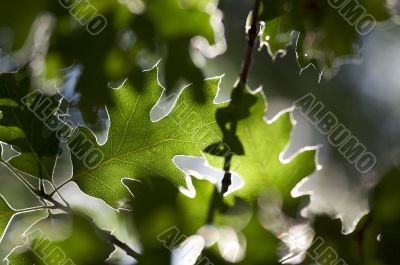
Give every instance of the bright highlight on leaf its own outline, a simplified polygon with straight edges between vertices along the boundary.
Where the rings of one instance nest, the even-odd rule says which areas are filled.
[[[301,152],[289,161],[280,161],[280,155],[289,143],[292,126],[291,116],[289,111],[284,113],[275,121],[271,124],[267,124],[264,118],[266,107],[265,99],[261,91],[256,91],[252,94],[246,93],[238,98],[236,113],[240,113],[248,116],[236,122],[236,134],[237,140],[230,140],[231,151],[233,155],[231,163],[231,170],[238,173],[244,179],[244,186],[234,195],[250,200],[256,199],[262,191],[268,188],[276,188],[287,196],[290,194],[290,190],[303,178],[309,175],[315,168],[315,162],[316,150],[309,150]],[[212,165],[220,168],[224,168],[225,157],[217,157],[213,156],[209,160]],[[225,113],[227,109],[222,108],[218,110],[220,117],[231,117]],[[231,122],[227,122],[224,126],[229,126]]]
[[[187,189],[189,185],[185,179],[183,172],[178,169],[171,159],[178,155],[200,156],[203,149],[221,136],[214,117],[217,106],[212,103],[218,88],[219,78],[211,79],[205,81],[206,104],[201,104],[193,101],[187,88],[183,91],[175,107],[167,117],[157,122],[151,122],[149,112],[157,103],[162,91],[157,81],[157,69],[154,68],[144,73],[146,80],[142,94],[138,92],[126,82],[124,86],[111,92],[112,99],[116,104],[107,108],[111,123],[107,141],[104,145],[95,147],[104,155],[95,168],[89,168],[78,156],[73,156],[74,174],[72,180],[76,182],[82,190],[88,194],[102,199],[115,208],[121,207],[131,196],[122,181],[128,179],[145,179],[152,176],[162,177],[166,178],[176,185]],[[82,126],[77,128],[77,134],[81,141],[77,148],[83,148],[91,142],[96,142],[95,135],[87,128]],[[68,145],[74,150],[72,141]]]
[[[306,124],[294,120],[295,97],[308,92],[309,83],[296,82],[307,77],[292,78],[287,74],[312,65],[320,72],[319,77],[332,77],[343,63],[360,58],[360,43],[365,40],[369,59],[375,56],[370,47],[380,48],[374,41],[390,30],[393,43],[400,42],[394,35],[394,24],[380,24],[392,16],[395,23],[399,22],[397,0],[264,0],[241,1],[195,0],[42,0],[37,2],[16,0],[1,3],[0,33],[0,261],[13,265],[47,265],[136,264],[141,265],[264,264],[400,264],[396,251],[398,223],[398,170],[392,169],[377,188],[376,207],[369,209],[369,196],[385,166],[395,164],[384,160],[371,170],[356,172],[359,181],[331,168],[329,159],[335,157],[335,163],[345,159],[352,165],[358,152],[367,150],[347,127],[342,132],[351,136],[345,148],[329,149],[321,144],[319,137],[312,137],[314,146],[305,146],[312,134]],[[359,137],[382,134],[380,123],[392,123],[388,108],[378,116],[379,124],[363,115],[386,100],[384,94],[373,100],[373,95],[363,87],[354,93],[342,89],[336,102],[350,106],[372,130]],[[318,102],[305,116],[324,136],[339,118],[353,118],[339,107],[324,115],[325,104]],[[388,85],[383,79],[392,79],[393,74],[383,75],[361,68],[335,80],[325,80],[328,86],[339,86],[350,77],[360,86],[371,80]],[[379,145],[375,149],[397,161],[389,144]],[[293,106],[283,110],[270,121],[265,118],[276,106]],[[267,49],[273,61],[255,57],[257,49]],[[220,88],[223,77],[233,84],[233,70],[236,81],[231,90]],[[295,146],[300,150],[288,159],[283,157]],[[354,72],[373,76],[361,82]],[[205,79],[205,73],[216,72],[221,76]],[[322,165],[317,164],[318,152],[324,153]],[[396,51],[383,51],[397,60]],[[291,56],[281,61],[289,48]],[[376,28],[385,29],[368,36]],[[230,96],[231,101],[216,105]],[[269,96],[270,111],[264,93]],[[353,101],[363,105],[356,109]],[[258,89],[250,90],[256,82]],[[305,135],[296,135],[297,129]]]

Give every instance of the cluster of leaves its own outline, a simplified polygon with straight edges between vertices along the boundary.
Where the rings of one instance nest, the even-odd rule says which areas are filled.
[[[202,88],[204,77],[202,71],[195,65],[190,55],[193,40],[195,36],[198,42],[213,45],[224,41],[220,31],[222,26],[214,16],[219,13],[214,0],[196,1],[143,1],[139,0],[134,3],[127,1],[91,1],[85,6],[65,9],[58,1],[42,1],[39,5],[26,1],[22,1],[25,7],[22,11],[19,2],[8,3],[1,12],[9,14],[0,20],[0,26],[6,26],[18,33],[13,42],[2,48],[10,53],[14,50],[28,44],[25,40],[35,19],[46,11],[56,16],[57,22],[49,33],[51,37],[46,62],[50,69],[47,73],[47,78],[55,78],[62,79],[66,72],[58,69],[66,69],[72,66],[80,66],[82,72],[75,90],[80,94],[79,107],[88,123],[96,123],[98,116],[98,108],[104,108],[104,104],[113,104],[108,85],[120,82],[126,78],[135,83],[137,89],[143,88],[143,79],[140,72],[151,67],[159,58],[163,57],[165,87],[170,90],[179,85],[180,79],[192,84],[195,98],[199,101],[203,101]],[[89,19],[93,9],[107,18],[107,26],[100,34],[93,36],[86,31],[85,24]],[[20,17],[24,19],[11,21],[7,17]],[[74,6],[73,1],[67,5]],[[86,14],[88,8],[91,12]]]
[[[105,145],[98,145],[99,150],[104,154],[104,160],[95,168],[88,168],[76,154],[71,155],[74,168],[72,180],[86,193],[103,200],[115,208],[123,207],[131,196],[126,188],[128,179],[149,179],[155,177],[164,177],[174,184],[185,188],[188,184],[183,174],[173,163],[173,158],[178,155],[200,156],[203,150],[212,144],[213,139],[226,140],[219,128],[227,117],[224,112],[233,110],[237,115],[230,117],[240,117],[237,126],[238,143],[243,149],[239,156],[234,155],[233,160],[240,160],[236,169],[244,178],[245,186],[237,195],[239,199],[251,202],[268,187],[275,186],[288,194],[291,188],[301,179],[313,171],[315,151],[304,152],[286,165],[279,162],[279,155],[286,145],[290,136],[291,124],[289,113],[284,114],[278,121],[271,125],[263,121],[265,106],[264,98],[260,94],[254,95],[242,91],[240,98],[247,99],[241,102],[234,100],[228,106],[220,107],[212,103],[218,88],[219,78],[205,81],[207,104],[201,104],[193,100],[186,89],[180,94],[179,101],[191,107],[189,113],[176,107],[170,114],[160,121],[152,122],[149,114],[162,93],[157,80],[157,69],[144,72],[145,88],[140,92],[127,83],[117,90],[109,89],[114,105],[107,105],[111,124]],[[3,162],[14,169],[38,178],[52,182],[52,174],[59,144],[54,131],[50,131],[36,115],[20,103],[29,91],[29,78],[19,80],[21,73],[1,75],[1,82],[5,95],[2,95],[3,104],[1,109],[4,115],[1,121],[1,141],[10,145],[21,154]],[[75,129],[76,135],[85,135],[89,143],[97,143],[95,136],[86,126],[80,126]],[[15,212],[4,203],[5,225]],[[194,121],[189,118],[196,113],[202,119]],[[40,97],[32,100],[31,104],[42,105],[37,100],[44,99]],[[51,115],[57,115],[57,104]],[[214,137],[210,138],[207,132],[213,133]],[[10,139],[10,131],[16,131]],[[217,167],[220,158],[214,160]],[[135,200],[135,204],[141,204],[140,200]],[[207,215],[207,208],[202,214]],[[37,111],[44,111],[38,107]],[[232,145],[233,150],[238,149]]]
[[[23,23],[30,25],[40,10],[47,10],[56,15],[58,20],[51,38],[46,63],[57,71],[49,71],[47,77],[63,78],[58,69],[75,64],[82,65],[82,72],[76,86],[79,96],[78,107],[88,123],[97,123],[99,107],[107,109],[110,121],[107,142],[99,144],[94,133],[84,125],[74,128],[75,135],[83,135],[86,140],[80,148],[85,149],[93,145],[105,156],[96,168],[89,168],[79,155],[72,153],[73,174],[71,179],[84,193],[102,200],[115,209],[131,208],[143,244],[144,264],[164,264],[170,253],[156,240],[158,234],[174,224],[185,234],[191,235],[204,225],[211,222],[216,226],[231,226],[251,239],[249,252],[242,264],[264,264],[265,260],[276,260],[275,253],[277,239],[263,229],[257,219],[257,199],[268,190],[277,188],[287,199],[293,186],[315,169],[315,150],[303,151],[284,164],[279,158],[289,141],[292,124],[289,112],[284,113],[270,125],[263,119],[266,109],[265,99],[260,91],[249,92],[245,84],[239,84],[232,96],[231,102],[219,105],[213,103],[219,87],[219,78],[205,80],[203,75],[190,56],[193,37],[200,36],[212,44],[217,42],[218,30],[211,22],[212,13],[216,11],[214,1],[168,1],[160,0],[136,1],[137,6],[129,6],[128,1],[98,1],[90,2],[101,13],[106,15],[109,25],[99,36],[92,36],[64,9],[55,1],[43,1],[27,11],[24,22],[16,21],[12,28],[17,32],[27,35],[29,29],[23,27]],[[61,144],[55,132],[46,127],[45,123],[20,101],[35,89],[32,85],[32,77],[20,70],[16,73],[0,75],[0,142],[11,145],[18,154],[8,159],[2,157],[2,163],[31,188],[37,197],[57,196],[57,192],[46,193],[43,182],[55,188],[53,173]],[[285,48],[290,41],[290,35],[293,29],[301,33],[297,48],[301,65],[305,67],[310,61],[331,68],[334,58],[354,53],[352,47],[357,40],[357,33],[328,4],[317,1],[271,1],[264,1],[260,16],[266,23],[261,35],[262,43],[267,42],[272,55]],[[197,157],[204,156],[211,166],[230,172],[230,167],[243,178],[244,186],[224,200],[218,195],[213,185],[202,181],[196,181],[193,189],[191,178],[174,164],[174,159],[181,155]],[[155,123],[150,118],[150,110],[161,106],[157,103],[162,93],[173,92],[182,78],[192,84],[182,91],[175,106],[167,116]],[[0,234],[4,233],[13,216],[25,213],[33,209],[15,210],[1,197],[0,210]],[[96,236],[88,232],[91,223],[76,216],[77,232],[70,237],[70,241],[87,240]],[[53,103],[49,117],[60,122],[61,100],[53,96],[43,96],[29,100],[28,105],[35,106],[45,98]],[[163,76],[166,92],[160,87],[158,67],[142,73],[143,68],[152,64],[149,54],[154,57],[165,56]],[[11,264],[39,262],[31,249],[21,255],[15,254],[10,257]],[[91,248],[86,251],[105,250],[98,256],[100,264],[113,249],[107,244],[100,244],[98,248]],[[380,19],[387,18],[380,3],[375,10],[369,0],[365,4]],[[329,32],[334,24],[345,27],[346,36],[339,38]],[[288,213],[297,211],[297,201],[287,200],[284,205]],[[188,194],[197,191],[197,197],[194,201],[179,193],[177,187]],[[239,221],[243,216],[241,205],[248,209],[250,216],[245,222]],[[9,12],[21,12],[19,5],[11,3],[7,7]],[[126,80],[116,89],[111,89],[108,82]],[[223,264],[221,257],[213,250],[208,254]],[[150,189],[144,184],[138,184],[131,179],[154,183]],[[270,252],[263,251],[262,245],[273,245]],[[69,257],[80,256],[73,248]],[[318,36],[316,42],[309,42],[313,34]],[[52,218],[63,218],[58,215],[51,215],[47,222]],[[34,184],[29,184],[30,176],[35,178]],[[83,260],[82,264],[89,264],[94,260]],[[16,37],[16,47],[23,42]],[[73,149],[74,143],[68,142],[68,146]],[[136,199],[130,203],[133,193]],[[44,208],[49,205],[43,200]],[[284,8],[288,3],[291,9]]]
[[[263,7],[260,15],[265,24],[260,35],[260,42],[262,46],[266,45],[270,54],[274,58],[279,54],[285,54],[287,46],[291,43],[293,31],[300,33],[296,44],[297,58],[299,64],[302,69],[312,64],[320,71],[324,73],[328,78],[346,59],[353,59],[358,58],[360,37],[360,33],[357,29],[357,22],[367,15],[376,22],[383,21],[390,18],[389,11],[384,0],[374,1],[375,0],[353,1],[322,1],[316,0],[286,1],[262,0]]]

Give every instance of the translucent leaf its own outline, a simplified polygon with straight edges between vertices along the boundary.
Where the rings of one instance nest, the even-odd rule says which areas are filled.
[[[140,93],[130,87],[129,82],[119,89],[112,91],[112,99],[116,104],[107,108],[111,123],[107,142],[103,145],[98,144],[94,135],[88,128],[82,126],[78,127],[75,134],[78,138],[70,139],[69,145],[73,156],[74,174],[72,180],[76,182],[85,193],[102,199],[115,208],[121,207],[131,197],[121,181],[125,179],[142,179],[151,176],[163,177],[190,193],[190,178],[185,178],[183,172],[176,167],[172,160],[176,155],[201,155],[201,151],[215,139],[221,138],[214,116],[217,106],[212,103],[219,85],[219,78],[207,80],[205,83],[207,95],[207,104],[200,104],[191,100],[190,94],[185,89],[181,94],[177,104],[170,114],[161,121],[155,122],[150,121],[150,111],[157,102],[162,92],[157,81],[157,70],[154,68],[144,74],[146,79],[144,92]]]
[[[297,43],[297,57],[299,65],[304,68],[312,64],[323,73],[326,77],[330,77],[337,71],[339,66],[350,59],[355,59],[359,56],[357,47],[359,44],[360,36],[368,34],[375,26],[377,22],[388,19],[390,16],[384,0],[340,1],[298,0],[283,1],[263,0],[263,10],[261,16],[261,20],[265,22],[265,26],[260,35],[260,42],[262,46],[266,45],[273,59],[277,53],[285,53],[285,48],[291,41],[290,35],[292,31],[296,31],[300,33]]]
[[[312,150],[304,149],[289,160],[285,161],[280,159],[281,154],[285,149],[288,144],[292,127],[291,115],[290,112],[285,112],[272,123],[268,124],[264,119],[266,108],[264,97],[259,90],[253,94],[246,92],[242,95],[238,96],[239,103],[231,102],[237,109],[222,108],[217,111],[217,119],[225,134],[224,142],[230,148],[223,150],[219,150],[214,147],[222,143],[217,143],[205,150],[208,151],[207,157],[211,165],[222,168],[224,168],[226,155],[232,154],[231,171],[238,173],[244,179],[244,187],[233,194],[245,199],[250,200],[257,198],[262,191],[268,188],[274,187],[289,196],[290,191],[298,181],[307,176],[315,169],[315,161],[316,150]],[[236,134],[231,136],[228,129],[231,124],[230,118],[234,116],[243,118],[237,121],[236,130]],[[209,151],[213,149],[218,151],[218,156],[214,155]]]

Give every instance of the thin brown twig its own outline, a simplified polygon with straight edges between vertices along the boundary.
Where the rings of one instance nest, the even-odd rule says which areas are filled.
[[[247,33],[247,40],[248,40],[246,49],[245,53],[245,57],[243,61],[241,71],[239,75],[240,81],[241,82],[245,84],[247,83],[248,76],[251,64],[252,64],[252,58],[254,47],[255,42],[258,35],[258,31],[257,27],[258,17],[260,9],[260,5],[261,1],[260,0],[256,0],[252,12],[252,16],[250,28]]]
[[[251,24],[249,29],[247,32],[247,43],[245,53],[240,72],[238,77],[238,81],[235,85],[234,89],[240,87],[240,84],[246,84],[247,82],[250,69],[252,62],[254,47],[258,35],[258,31],[257,26],[261,2],[260,0],[255,0],[254,6],[252,10],[251,19]],[[221,194],[222,195],[226,192],[231,184],[231,174],[230,169],[232,157],[231,155],[225,158],[224,169],[225,173],[222,181]],[[216,209],[217,199],[218,193],[216,188],[213,193],[213,196],[210,202],[209,210],[206,222],[208,223],[212,223],[214,218],[214,214]],[[233,127],[235,131],[237,126],[233,125]]]
[[[93,227],[95,228],[98,233],[98,234],[102,236],[104,240],[109,242],[126,252],[126,254],[132,257],[137,261],[141,260],[142,256],[142,255],[138,253],[131,248],[125,243],[120,240],[109,231],[104,230],[95,225]],[[53,198],[49,196],[45,196],[45,198],[44,199],[48,201],[54,205],[54,207],[72,215],[76,215],[80,213],[77,213],[69,207],[64,206]],[[86,216],[84,216],[88,219],[91,219]]]
[[[31,184],[27,181],[11,166],[5,162],[1,163],[6,166],[17,178],[19,180],[36,196],[39,198],[44,205],[42,206],[34,207],[17,211],[17,212],[22,213],[35,210],[48,209],[46,210],[55,209],[61,210],[69,214],[74,215],[80,214],[69,207],[69,205],[65,206],[53,198],[54,193],[46,194],[42,187],[39,187],[39,190],[37,189]],[[126,244],[113,235],[108,231],[100,229],[97,225],[92,226],[95,228],[99,235],[103,236],[103,239],[116,246],[120,248],[126,252],[126,254],[132,257],[138,261],[140,260],[142,256],[131,248]],[[52,206],[47,205],[45,201],[46,201],[52,204]],[[84,216],[88,219],[91,219],[87,216]]]
[[[251,24],[249,29],[247,32],[247,44],[244,58],[239,76],[239,81],[236,85],[234,89],[240,87],[239,82],[245,85],[247,82],[249,73],[252,62],[254,47],[258,34],[257,24],[261,1],[260,0],[256,0],[251,14]],[[225,173],[223,178],[221,192],[223,195],[227,191],[232,182],[231,181],[231,175],[230,168],[232,157],[233,156],[225,157],[225,164],[224,169]],[[236,122],[232,126],[232,130],[236,131]]]

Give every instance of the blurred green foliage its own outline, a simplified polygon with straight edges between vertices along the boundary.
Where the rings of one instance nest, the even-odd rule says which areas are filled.
[[[199,232],[204,226],[212,225],[217,229],[232,227],[237,235],[244,235],[246,256],[238,264],[278,264],[280,243],[272,231],[267,231],[260,220],[259,197],[276,187],[282,194],[284,211],[289,217],[296,218],[300,201],[290,198],[290,190],[296,183],[314,170],[315,151],[304,151],[288,164],[282,164],[278,157],[288,143],[292,126],[289,113],[285,113],[272,124],[266,124],[263,118],[266,104],[262,96],[242,91],[234,95],[230,105],[219,108],[212,103],[217,88],[216,79],[204,81],[205,76],[193,51],[194,37],[200,36],[210,44],[217,44],[222,30],[215,16],[219,11],[212,0],[158,0],[134,1],[91,0],[90,5],[107,19],[107,27],[97,36],[90,35],[83,22],[71,16],[72,9],[63,8],[58,1],[19,0],[2,4],[0,20],[0,48],[10,54],[20,51],[17,57],[29,70],[42,72],[46,80],[56,79],[56,87],[61,87],[67,79],[65,75],[76,66],[81,70],[76,86],[79,100],[73,100],[71,108],[77,107],[88,125],[98,123],[99,111],[107,107],[111,122],[108,143],[99,146],[110,160],[115,155],[112,142],[127,152],[152,140],[159,134],[166,138],[175,136],[174,113],[158,123],[151,123],[149,113],[161,92],[155,70],[142,74],[143,70],[152,66],[161,58],[161,81],[167,90],[166,94],[177,92],[182,80],[191,83],[179,100],[198,112],[235,152],[231,163],[240,165],[235,170],[244,177],[246,186],[224,200],[212,184],[198,180],[193,181],[197,194],[196,198],[190,199],[179,192],[175,185],[185,185],[182,174],[171,162],[173,155],[198,155],[204,150],[209,158],[214,156],[212,165],[221,169],[226,167],[226,158],[210,151],[219,146],[220,142],[202,142],[195,145],[185,138],[186,142],[136,154],[131,161],[134,165],[115,164],[88,172],[79,160],[73,156],[74,180],[85,193],[102,199],[113,207],[126,206],[132,210],[120,212],[131,227],[135,228],[144,258],[138,264],[168,264],[172,253],[156,238],[170,227],[177,227],[181,235],[190,236]],[[333,69],[338,58],[357,55],[354,45],[360,40],[357,32],[338,12],[324,1],[264,1],[260,16],[265,25],[260,36],[262,44],[267,44],[271,55],[284,50],[291,40],[293,30],[300,32],[297,48],[298,61],[302,68],[312,62],[320,69]],[[350,264],[399,264],[400,258],[395,250],[399,220],[397,211],[399,171],[393,168],[376,189],[373,212],[363,220],[357,231],[349,236],[340,235],[340,223],[324,217],[317,217],[314,226],[317,237],[324,240],[324,248],[308,250],[316,251],[317,261],[309,256],[303,264],[320,263],[327,248],[332,248],[338,256]],[[58,141],[44,132],[44,125],[17,103],[26,93],[35,89],[33,80],[39,76],[31,75],[31,80],[18,74],[1,74],[1,99],[0,140],[18,147],[23,154],[11,159],[11,165],[30,175],[43,178],[52,181],[52,170],[59,150]],[[67,265],[70,260],[76,264],[103,264],[114,249],[94,232],[92,222],[80,216],[67,216],[55,213],[31,227],[28,231],[43,231],[42,237],[32,238],[27,246],[17,249],[9,258],[10,264],[48,264],[62,257]],[[54,28],[50,27],[48,48],[45,39],[37,40],[41,28],[32,28],[37,18],[47,12],[56,18]],[[389,18],[383,2],[370,0],[359,2],[379,21]],[[229,264],[215,244],[202,253],[215,264]],[[14,212],[2,200],[0,207],[0,231],[2,232]],[[136,114],[133,98],[139,99],[140,114],[132,125],[125,121],[125,114]],[[44,43],[36,52],[27,39],[30,33],[34,43]],[[95,135],[82,125],[79,129],[95,142]],[[45,65],[32,64],[38,54],[43,57]],[[140,178],[141,182],[127,180],[121,183],[122,178]],[[26,147],[27,140],[33,142],[32,149]],[[114,91],[109,87],[118,87],[123,84],[119,91]],[[129,201],[131,195],[126,188],[134,195],[134,201]],[[36,163],[32,161],[31,153],[35,154]],[[166,174],[168,180],[159,176]],[[57,97],[48,97],[55,102]]]

